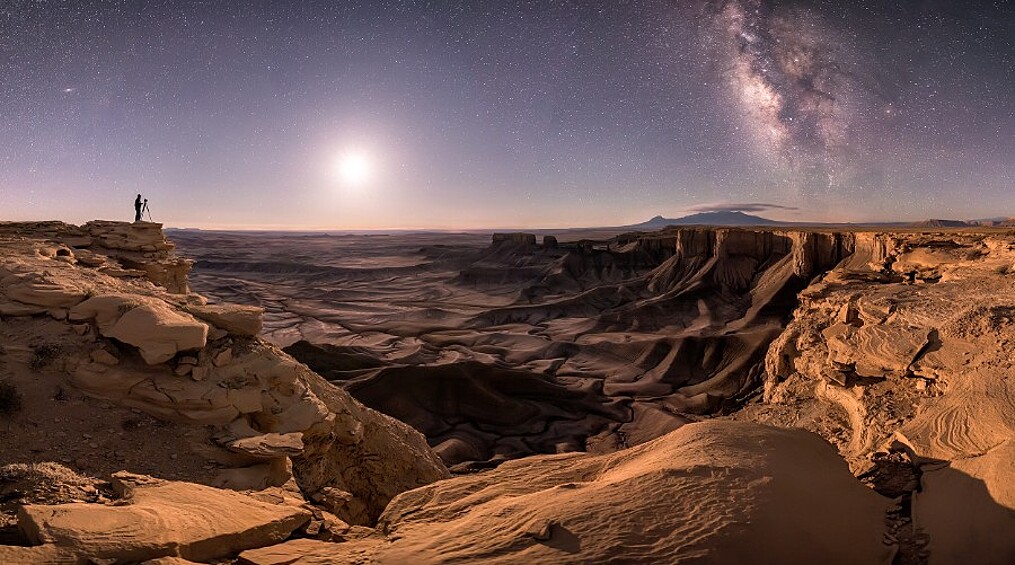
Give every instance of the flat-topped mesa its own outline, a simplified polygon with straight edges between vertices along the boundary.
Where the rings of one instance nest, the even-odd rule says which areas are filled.
[[[95,268],[108,275],[116,277],[142,277],[176,294],[186,294],[189,290],[187,278],[193,262],[174,254],[175,245],[166,239],[162,229],[162,224],[150,222],[126,222],[102,220],[94,220],[80,226],[55,221],[37,222],[0,222],[0,237],[43,239],[59,244],[52,253],[67,257],[68,261],[87,267]]]
[[[530,247],[536,247],[537,242],[535,234],[519,232],[512,232],[510,233],[494,233],[492,237],[492,242],[494,246],[507,246]]]

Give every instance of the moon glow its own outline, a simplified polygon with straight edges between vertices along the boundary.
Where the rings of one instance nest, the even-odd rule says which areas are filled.
[[[359,151],[347,151],[339,156],[336,165],[336,171],[338,178],[344,185],[352,187],[359,187],[368,183],[373,176],[374,168],[373,163],[369,156],[363,152]]]

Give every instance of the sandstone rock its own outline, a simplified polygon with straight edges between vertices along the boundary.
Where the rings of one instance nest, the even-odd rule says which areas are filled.
[[[84,249],[79,249],[75,254],[78,263],[91,268],[101,267],[107,263],[107,257],[103,255]]]
[[[176,257],[171,257],[155,262],[144,262],[143,267],[148,279],[154,283],[164,287],[172,293],[181,294],[187,294],[189,290],[187,279],[187,274],[192,267],[192,261]]]
[[[15,317],[41,315],[47,312],[47,308],[43,306],[30,305],[17,302],[6,301],[0,298],[0,316],[8,316]]]
[[[282,503],[289,499],[299,498],[299,504],[305,502],[294,480],[292,462],[288,457],[279,457],[268,461],[245,467],[224,469],[218,473],[214,481],[214,486],[236,490],[249,490],[262,491],[250,495],[266,502]],[[265,490],[280,486],[286,490],[285,494],[279,496],[269,495],[269,491]]]
[[[141,565],[200,565],[196,562],[178,557],[161,557],[159,558],[153,559],[142,562]]]
[[[372,523],[395,494],[450,475],[420,434],[406,425],[363,407],[348,395],[277,349],[255,338],[232,341],[222,329],[221,341],[209,349],[205,338],[208,326],[183,310],[202,301],[173,296],[145,281],[112,279],[84,266],[58,263],[33,251],[39,246],[30,239],[11,240],[0,238],[0,278],[52,269],[54,279],[88,288],[94,295],[69,308],[67,325],[48,319],[12,321],[30,331],[57,331],[67,356],[65,365],[73,387],[92,397],[104,399],[117,409],[130,408],[159,419],[178,423],[182,431],[205,431],[197,426],[225,426],[242,419],[256,436],[293,434],[278,446],[269,441],[250,451],[273,456],[262,464],[236,470],[233,485],[244,475],[248,486],[262,480],[269,484],[295,479],[308,494],[345,492],[339,510],[344,521]],[[144,227],[158,251],[145,253],[136,243],[133,227],[92,225],[90,236],[66,235],[108,257],[103,266],[139,271],[150,261],[165,259],[171,246],[158,247],[158,227]],[[97,335],[139,348],[141,359],[132,354],[119,355],[119,364],[107,365],[104,355],[88,356],[97,346],[71,332],[72,324],[85,333],[94,325]],[[260,310],[217,306],[204,310],[237,333],[252,334],[260,322]],[[198,358],[189,379],[173,374],[174,369],[191,363],[165,363],[182,354]],[[252,465],[251,453],[238,454],[209,444],[208,449],[236,458],[227,465]],[[54,309],[12,301],[0,292],[11,308],[41,314]],[[124,460],[138,453],[126,442],[110,456]],[[89,466],[95,462],[76,452],[57,457]],[[299,452],[293,438],[302,438],[302,452],[292,456],[292,472],[285,469],[290,455]],[[29,348],[18,354],[18,364],[28,363],[32,353]],[[188,463],[178,460],[179,469],[186,469]],[[6,234],[7,225],[0,224],[0,234]],[[211,461],[219,456],[202,452]],[[62,225],[53,229],[78,230]],[[122,435],[113,427],[111,435]]]
[[[292,564],[307,565],[331,565],[337,562],[337,554],[347,551],[345,547],[338,547],[335,543],[310,539],[293,539],[277,545],[242,552],[239,557],[239,563],[246,565],[288,565]]]
[[[272,505],[243,494],[190,483],[166,481],[127,473],[117,473],[114,484],[121,491],[125,504],[110,506],[96,504],[44,505],[25,505],[18,512],[19,527],[32,544],[45,544],[68,549],[81,556],[120,561],[140,561],[166,556],[177,556],[192,560],[203,561],[224,557],[242,550],[270,545],[285,539],[311,517],[308,511],[286,505]]]
[[[148,364],[164,363],[181,351],[203,348],[206,343],[207,329],[206,325],[162,305],[148,304],[131,310],[122,316],[104,335],[137,346],[142,356]]]
[[[377,528],[386,536],[327,546],[308,543],[247,552],[241,557],[252,562],[285,552],[342,562],[604,563],[608,562],[657,563],[702,562],[713,563],[800,563],[832,561],[847,563],[889,563],[895,550],[882,544],[885,511],[892,502],[861,485],[827,443],[809,432],[730,422],[710,421],[687,425],[659,439],[609,455],[568,454],[531,457],[509,462],[484,473],[453,478],[399,495],[387,508]]]
[[[109,293],[92,297],[75,306],[70,310],[69,319],[73,321],[81,321],[94,320],[101,333],[111,328],[125,312],[143,303],[143,298],[136,295],[121,293]]]
[[[152,365],[166,362],[181,351],[200,349],[206,345],[208,327],[191,316],[177,311],[161,300],[133,295],[112,294],[93,297],[74,307],[71,312],[71,319],[81,320],[94,318],[102,335],[136,346],[147,363]]]
[[[215,326],[225,330],[231,335],[242,336],[255,336],[261,331],[263,322],[263,309],[259,307],[236,305],[188,305],[187,310],[193,315]]]
[[[90,352],[90,357],[95,363],[99,363],[105,365],[115,365],[119,364],[119,359],[111,353],[103,349],[97,349]]]
[[[433,448],[435,453],[442,459],[446,465],[452,465],[467,461],[474,461],[486,459],[481,452],[473,445],[459,438],[449,438]]]
[[[274,348],[255,342],[248,352],[237,355],[227,367],[193,366],[191,379],[179,379],[167,365],[140,367],[126,363],[111,367],[95,363],[80,364],[73,373],[73,384],[94,396],[109,399],[170,421],[228,426],[232,437],[223,442],[241,440],[236,445],[250,459],[252,454],[272,458],[293,455],[295,480],[308,495],[330,487],[350,494],[336,514],[349,523],[370,524],[395,494],[448,476],[448,472],[421,435],[404,424],[363,407],[348,395]],[[259,471],[244,472],[248,479],[255,476]],[[237,424],[240,414],[250,414]],[[256,430],[246,421],[256,422]]]
[[[127,269],[112,265],[106,265],[98,268],[100,272],[106,275],[117,278],[127,278],[131,277],[140,278],[146,276],[146,271],[138,269]]]
[[[210,372],[209,368],[205,366],[192,366],[190,372],[191,378],[195,381],[203,381],[207,379]]]
[[[898,324],[868,325],[858,328],[841,323],[826,329],[824,333],[829,351],[829,360],[836,363],[855,366],[855,370],[858,375],[868,377],[897,377],[906,375],[917,354],[927,345],[930,333],[929,329]]]
[[[233,355],[231,348],[226,348],[215,355],[213,359],[213,364],[217,367],[221,367],[229,364],[232,360]]]
[[[0,289],[12,300],[26,304],[41,306],[48,308],[69,307],[76,305],[86,298],[88,291],[71,281],[44,273],[33,272],[20,274],[10,275],[0,280]]]
[[[269,459],[288,456],[293,457],[303,453],[304,447],[301,433],[290,433],[284,434],[272,433],[257,436],[238,439],[230,442],[228,446],[231,450],[243,453],[259,459]]]
[[[14,565],[26,564],[37,565],[77,565],[79,561],[77,553],[69,549],[48,545],[27,547],[0,545],[0,563]]]
[[[166,241],[161,228],[162,224],[147,222],[125,222],[93,220],[80,227],[91,237],[93,244],[109,249],[133,251],[141,251],[144,246],[151,246],[156,249],[169,250],[173,247]]]

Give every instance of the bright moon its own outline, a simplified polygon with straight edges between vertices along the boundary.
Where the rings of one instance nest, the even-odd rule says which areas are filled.
[[[347,152],[340,156],[337,165],[337,173],[342,182],[351,186],[360,186],[366,183],[370,179],[372,172],[372,163],[367,155],[361,152]]]

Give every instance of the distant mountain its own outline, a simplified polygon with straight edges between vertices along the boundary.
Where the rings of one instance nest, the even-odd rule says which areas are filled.
[[[675,225],[703,225],[726,226],[759,226],[782,225],[786,223],[747,214],[737,211],[722,211],[720,212],[704,212],[673,219],[657,216],[645,222],[622,227],[638,230],[648,230],[659,229]]]
[[[931,219],[910,224],[910,227],[925,228],[943,228],[966,227],[972,225],[968,222],[960,220]]]

